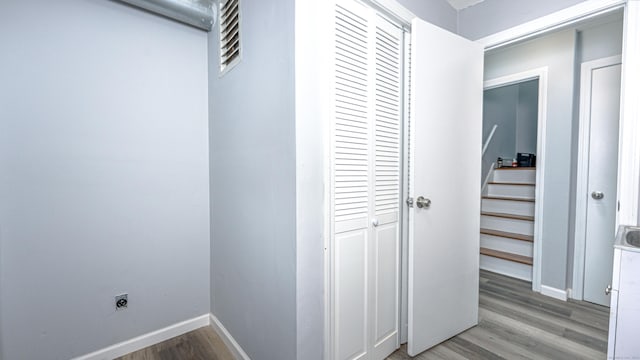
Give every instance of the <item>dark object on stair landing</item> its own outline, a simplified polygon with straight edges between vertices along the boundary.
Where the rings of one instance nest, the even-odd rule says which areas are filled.
[[[535,154],[527,153],[517,153],[517,162],[519,167],[535,167],[536,162],[536,158]]]

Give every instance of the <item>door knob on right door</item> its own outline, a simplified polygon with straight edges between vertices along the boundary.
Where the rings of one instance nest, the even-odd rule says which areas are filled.
[[[600,191],[593,191],[591,195],[593,199],[598,200],[603,199],[604,197],[604,193]]]

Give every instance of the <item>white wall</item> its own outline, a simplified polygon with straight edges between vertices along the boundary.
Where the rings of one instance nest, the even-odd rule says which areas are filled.
[[[571,162],[571,151],[575,49],[576,35],[572,29],[488,53],[485,58],[485,79],[491,79],[541,67],[548,66],[548,87],[546,149],[547,158],[544,164],[545,170],[544,219],[542,235],[542,284],[555,288],[564,290],[566,286],[569,221]]]
[[[294,0],[278,1],[241,0],[241,23],[242,61],[223,77],[218,77],[218,33],[217,28],[209,34],[209,66],[210,72],[209,93],[211,193],[211,310],[252,359],[286,360],[296,358],[296,173],[294,71]]]
[[[0,79],[0,256],[2,359],[68,359],[209,312],[209,216],[207,131],[207,48],[206,33],[115,2],[100,0],[76,0],[40,1],[3,0],[0,4]],[[130,304],[126,311],[114,312],[114,295],[128,291]]]
[[[328,140],[327,121],[332,115],[333,108],[328,98],[334,85],[332,76],[326,74],[323,70],[332,59],[332,50],[335,45],[327,35],[326,27],[333,26],[334,21],[332,15],[335,10],[330,2],[301,0],[296,0],[295,44],[296,138],[296,288],[297,316],[296,322],[297,342],[297,359],[314,360],[324,360],[325,338],[325,286],[324,281],[325,271],[324,245],[326,204],[324,190],[327,177],[326,170],[329,160],[324,147]]]
[[[458,11],[458,33],[462,36],[474,40],[487,36],[563,9],[587,0],[486,0],[478,4]]]

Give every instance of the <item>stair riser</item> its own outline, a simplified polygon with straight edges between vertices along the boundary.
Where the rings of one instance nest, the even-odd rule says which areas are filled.
[[[517,215],[530,216],[534,216],[535,210],[535,203],[533,202],[516,201],[508,200],[482,199],[482,211],[485,212],[504,213]]]
[[[480,255],[480,269],[486,270],[528,281],[532,281],[532,266],[483,255]]]
[[[481,215],[481,228],[488,229],[503,231],[520,234],[527,235],[533,235],[534,227],[533,221],[525,220],[513,219]]]
[[[488,196],[514,197],[521,198],[526,198],[530,199],[535,198],[535,186],[523,185],[514,185],[492,184],[488,184]]]
[[[495,236],[484,234],[480,234],[480,246],[485,248],[492,249],[529,257],[533,257],[533,243],[514,239]]]
[[[498,182],[506,182],[529,183],[535,183],[535,170],[497,170],[494,172],[493,181]]]

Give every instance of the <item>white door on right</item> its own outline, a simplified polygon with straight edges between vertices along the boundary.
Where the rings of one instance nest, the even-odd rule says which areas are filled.
[[[584,300],[608,307],[610,299],[605,293],[605,289],[611,282],[612,274],[617,198],[618,149],[621,76],[621,66],[619,61],[612,60],[601,63],[596,67],[588,67],[587,82],[591,85],[581,90],[590,92],[590,98],[584,111],[588,111],[589,117],[588,154],[587,193],[580,195],[586,197],[585,249],[585,262],[583,296]]]
[[[418,19],[412,22],[411,65],[411,91],[410,182],[409,191],[416,204],[409,210],[408,275],[408,355],[413,356],[477,324],[478,320],[481,139],[483,83],[483,46]],[[465,162],[452,164],[453,159]]]

